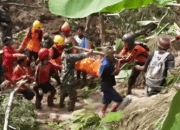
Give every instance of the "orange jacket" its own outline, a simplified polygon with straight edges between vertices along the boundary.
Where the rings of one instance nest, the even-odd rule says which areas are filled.
[[[31,51],[35,52],[39,52],[39,51],[41,48],[41,44],[40,43],[42,39],[42,31],[41,30],[39,31],[33,29],[31,30],[30,28],[30,30],[23,41],[20,47],[19,48],[20,53],[23,49],[24,51],[24,49],[27,45],[28,50]],[[30,41],[28,45],[27,44],[30,39]]]
[[[124,48],[126,47],[124,47],[120,54],[120,56],[124,56],[129,52],[130,54],[130,56],[126,59],[121,62],[123,63],[129,63],[127,62],[131,63],[134,59],[137,63],[143,63],[143,65],[146,61],[148,56],[149,56],[149,52],[145,50],[142,46],[138,45],[133,49],[133,51],[128,51]]]

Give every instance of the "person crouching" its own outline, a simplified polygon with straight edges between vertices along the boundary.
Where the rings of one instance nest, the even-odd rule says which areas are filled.
[[[62,67],[51,60],[49,58],[49,50],[44,48],[43,48],[39,51],[38,55],[40,62],[37,67],[35,73],[35,77],[36,87],[35,85],[34,90],[36,93],[36,98],[35,105],[37,109],[40,109],[41,107],[41,101],[43,97],[43,93],[47,93],[50,92],[50,94],[48,96],[47,102],[48,106],[53,106],[53,102],[54,96],[56,92],[55,88],[50,84],[50,81],[51,71],[54,69],[60,70],[61,68]]]

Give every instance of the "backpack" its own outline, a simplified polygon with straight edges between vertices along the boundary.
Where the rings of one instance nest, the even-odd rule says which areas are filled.
[[[167,77],[164,77],[165,65],[166,59],[167,61],[167,56],[171,53],[167,52],[163,53],[165,54],[159,54],[159,51],[155,51],[154,54],[154,55],[150,63],[149,63],[145,78],[146,78],[146,85],[149,87],[162,87],[161,85],[162,81]]]

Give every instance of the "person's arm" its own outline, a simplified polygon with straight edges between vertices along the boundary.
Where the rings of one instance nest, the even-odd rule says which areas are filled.
[[[51,59],[49,62],[52,66],[53,68],[57,70],[61,70],[62,68],[62,66],[55,63],[54,60]]]
[[[124,46],[121,52],[120,52],[119,56],[123,57],[126,56],[127,52],[128,52]]]
[[[170,73],[171,74],[175,76],[176,76],[180,75],[180,72],[179,71],[175,69],[175,62],[174,57],[171,53],[170,55],[168,55],[166,63],[167,65],[167,67]]]
[[[31,29],[30,29],[26,36],[21,44],[19,48],[19,51],[20,53],[24,51],[24,49],[27,45],[30,40],[31,35],[30,37],[31,31],[30,33]]]
[[[93,51],[92,48],[89,52],[80,54],[70,54],[69,57],[70,55],[70,59],[72,62],[76,62],[85,58],[91,55]]]
[[[118,75],[120,71],[120,60],[118,60],[116,64],[116,67],[114,73],[116,75]]]
[[[139,71],[146,72],[149,64],[152,59],[152,58],[154,54],[155,53],[151,53],[149,57],[147,58],[146,62],[143,66],[137,65],[135,65],[135,68]]]
[[[76,41],[72,36],[70,39],[70,40],[74,46],[78,46],[78,45]],[[78,49],[74,49],[76,48],[73,49],[75,54],[78,54],[78,52],[79,54]]]
[[[135,48],[127,59],[121,60],[121,63],[132,63],[133,61],[139,54],[137,52],[139,51],[136,49]]]
[[[50,52],[49,55],[49,59],[52,59],[54,55],[54,52],[52,48],[50,48],[49,51]]]

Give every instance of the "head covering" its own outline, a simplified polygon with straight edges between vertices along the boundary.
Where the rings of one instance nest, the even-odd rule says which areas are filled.
[[[36,30],[40,28],[41,28],[41,23],[37,20],[35,21],[34,21],[33,25],[33,29]]]
[[[10,45],[8,44],[12,41],[12,37],[8,36],[4,38],[3,41],[3,45],[5,46]]]
[[[113,48],[111,46],[107,46],[109,47],[106,47],[103,49],[104,57],[108,57],[108,56],[113,54],[114,52]]]
[[[131,33],[127,33],[129,34],[125,34],[122,39],[122,41],[129,44],[130,51],[133,47],[134,49],[135,43],[134,45],[135,41],[135,36]]]
[[[67,23],[69,22],[65,22],[62,26],[61,28],[61,32],[66,34],[70,34],[69,33],[71,30],[71,28],[69,24]]]
[[[170,45],[170,40],[169,39],[165,37],[162,37],[159,39],[158,46],[159,47],[166,50],[169,49]]]
[[[43,60],[45,57],[49,55],[49,50],[45,48],[43,48],[39,51],[38,56],[39,60]]]
[[[71,41],[68,41],[65,45],[64,51],[68,51],[72,50],[74,46],[73,45]]]
[[[62,46],[63,44],[63,39],[60,35],[56,35],[54,38],[54,43],[58,45],[58,46]]]

